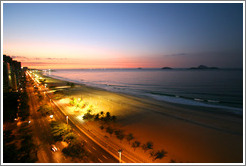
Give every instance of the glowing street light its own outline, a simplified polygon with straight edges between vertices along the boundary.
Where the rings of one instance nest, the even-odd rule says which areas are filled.
[[[68,116],[66,116],[67,126],[68,124]]]
[[[120,149],[118,150],[119,156],[119,163],[121,163],[121,155],[122,149]]]

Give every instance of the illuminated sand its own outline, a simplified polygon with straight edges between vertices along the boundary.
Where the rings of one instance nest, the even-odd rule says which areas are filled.
[[[82,85],[65,91],[68,97],[74,97],[81,98],[85,101],[95,106],[96,110],[105,112],[109,111],[112,115],[116,115],[118,119],[116,126],[126,131],[126,133],[132,133],[136,139],[142,143],[149,141],[154,142],[154,149],[157,150],[165,149],[168,153],[167,157],[153,162],[168,162],[172,159],[178,162],[199,162],[203,163],[210,162],[243,162],[243,121],[242,117],[222,113],[223,110],[216,109],[176,105],[167,103],[139,98],[110,92]],[[145,153],[139,148],[136,149],[136,154],[148,157],[150,150]],[[65,82],[56,80],[56,85],[65,85]],[[122,144],[128,144],[127,141],[122,141]],[[91,128],[96,129],[95,126]],[[116,138],[110,138],[113,140]]]

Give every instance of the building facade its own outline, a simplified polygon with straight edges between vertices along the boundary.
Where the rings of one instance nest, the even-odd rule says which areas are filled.
[[[3,91],[6,92],[17,92],[21,85],[21,81],[20,81],[23,74],[21,66],[21,62],[16,61],[11,58],[11,57],[4,55],[3,56]]]

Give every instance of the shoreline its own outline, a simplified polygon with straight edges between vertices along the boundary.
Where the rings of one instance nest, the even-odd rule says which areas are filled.
[[[147,95],[143,94],[129,93],[131,92],[116,91],[108,89],[101,87],[90,85],[88,85],[82,82],[75,80],[73,80],[66,78],[54,75],[49,75],[45,74],[45,76],[55,79],[57,79],[66,82],[74,83],[76,84],[85,86],[89,88],[94,88],[99,90],[106,91],[119,94],[124,95],[128,97],[133,97],[148,100],[159,102],[163,102],[167,104],[176,105],[178,105],[182,107],[190,107],[199,108],[201,107],[207,109],[205,108],[211,109],[222,110],[226,113],[233,115],[240,116],[238,117],[243,116],[243,107],[234,107],[226,105],[220,104],[212,104],[217,102],[212,100],[204,101],[206,100],[200,101],[202,99],[194,98],[189,98],[181,96],[171,95],[161,96],[153,94],[149,94]],[[159,99],[160,97],[165,97],[166,99],[167,100]]]
[[[108,110],[111,114],[119,116],[118,122],[122,129],[132,132],[142,142],[153,140],[155,146],[166,149],[168,152],[168,159],[161,160],[161,162],[168,162],[167,160],[174,159],[179,162],[242,162],[243,140],[243,121],[242,116],[234,114],[225,113],[223,109],[219,109],[182,105],[146,99],[110,91],[96,87],[92,87],[82,84],[80,84],[75,87],[66,90],[71,96],[80,97],[96,106],[104,111]],[[50,77],[50,78],[58,81],[60,85],[65,85],[68,81],[60,80]],[[232,151],[234,155],[229,154],[222,151]],[[181,140],[178,138],[184,138]]]

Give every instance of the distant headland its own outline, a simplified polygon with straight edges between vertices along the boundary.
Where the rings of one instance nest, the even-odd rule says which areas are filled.
[[[161,69],[172,69],[174,68],[168,67],[164,67]]]
[[[188,69],[196,69],[200,70],[213,69],[220,69],[217,67],[209,67],[204,65],[200,65],[197,67],[192,67]]]

